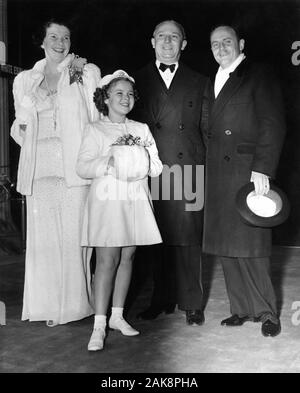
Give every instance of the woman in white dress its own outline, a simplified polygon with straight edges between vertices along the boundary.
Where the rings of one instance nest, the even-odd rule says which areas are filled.
[[[95,351],[103,348],[106,331],[106,316],[109,303],[112,295],[112,307],[109,327],[120,331],[123,335],[134,336],[140,333],[127,323],[123,317],[123,309],[131,277],[132,265],[136,246],[161,243],[162,241],[154,216],[152,202],[148,184],[148,176],[158,176],[162,171],[162,164],[159,158],[155,142],[147,125],[130,120],[126,117],[133,107],[135,100],[134,80],[121,69],[104,77],[101,81],[100,88],[96,89],[94,100],[99,112],[103,115],[101,120],[87,126],[85,135],[80,150],[77,163],[77,173],[84,178],[93,179],[86,204],[83,228],[82,246],[96,247],[96,267],[94,279],[95,318],[93,331],[88,346],[88,350]]]
[[[45,320],[50,327],[87,317],[93,313],[90,303],[89,279],[87,265],[86,250],[81,248],[80,243],[83,210],[90,182],[82,179],[76,174],[75,167],[84,128],[89,121],[96,120],[99,116],[93,105],[93,93],[100,80],[100,70],[94,64],[85,64],[85,59],[78,59],[69,53],[70,47],[70,29],[64,24],[52,20],[44,25],[42,46],[45,53],[45,58],[37,62],[32,69],[20,73],[15,79],[13,87],[16,117],[11,130],[11,135],[21,147],[18,174],[17,191],[26,196],[27,208],[27,235],[25,277],[22,320],[39,321]]]

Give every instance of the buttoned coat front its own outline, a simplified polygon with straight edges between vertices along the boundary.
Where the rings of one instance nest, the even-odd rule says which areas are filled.
[[[231,75],[214,102],[210,119],[210,127],[207,135],[208,141],[206,167],[206,187],[204,226],[204,239],[203,244],[204,252],[221,256],[236,257],[262,257],[269,256],[271,252],[271,230],[266,228],[253,227],[242,221],[236,209],[235,201],[238,190],[244,185],[250,181],[251,171],[261,172],[274,179],[279,159],[285,133],[284,110],[279,85],[272,70],[265,66],[257,64],[251,64],[245,59]]]
[[[136,86],[140,97],[131,118],[147,123],[155,139],[160,158],[164,165],[163,173],[159,178],[159,197],[157,193],[157,188],[152,186],[152,195],[156,216],[164,243],[168,245],[200,245],[202,240],[203,212],[203,202],[204,198],[203,187],[203,176],[205,157],[205,152],[202,135],[202,129],[207,124],[208,110],[208,98],[210,83],[209,79],[192,70],[181,62],[169,88],[167,89],[153,61],[135,75]]]

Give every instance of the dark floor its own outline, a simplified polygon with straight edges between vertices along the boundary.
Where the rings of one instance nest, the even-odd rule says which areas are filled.
[[[282,334],[275,338],[265,338],[260,333],[261,324],[248,322],[243,327],[232,328],[220,327],[220,320],[230,315],[222,272],[219,266],[211,259],[204,259],[204,281],[207,303],[205,312],[206,322],[202,327],[191,327],[186,325],[184,313],[178,311],[170,315],[162,315],[155,320],[148,322],[135,319],[135,315],[147,305],[151,291],[151,282],[148,269],[144,270],[147,274],[140,291],[130,308],[128,319],[142,333],[138,337],[125,337],[117,332],[109,332],[103,351],[90,353],[86,350],[93,323],[93,317],[53,328],[46,327],[44,322],[22,322],[20,318],[21,314],[24,266],[24,255],[0,250],[0,301],[5,302],[6,308],[6,326],[0,326],[0,372],[9,373],[22,372],[73,373],[152,373],[156,372],[165,373],[240,372],[271,373],[300,372],[300,354],[299,350],[300,330],[300,266],[299,261],[300,249],[283,248],[275,247],[272,264],[272,274],[281,310]]]

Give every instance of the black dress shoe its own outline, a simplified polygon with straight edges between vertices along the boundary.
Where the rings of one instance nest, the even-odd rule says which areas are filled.
[[[232,316],[228,318],[221,321],[221,325],[224,326],[232,326],[230,327],[237,326],[242,326],[245,322],[254,320],[247,316],[243,317],[239,317],[238,315],[232,315]]]
[[[197,325],[202,326],[205,321],[205,319],[204,314],[202,310],[186,310],[186,323],[189,325]]]
[[[157,318],[158,315],[164,312],[167,314],[170,314],[174,312],[175,308],[176,305],[172,304],[168,304],[165,306],[151,305],[151,306],[142,312],[141,311],[138,315],[137,313],[137,318],[143,319],[146,320],[152,320],[156,318]]]
[[[281,325],[279,320],[277,323],[272,322],[271,320],[267,319],[262,325],[261,331],[263,336],[268,337],[274,337],[280,334],[281,330]]]

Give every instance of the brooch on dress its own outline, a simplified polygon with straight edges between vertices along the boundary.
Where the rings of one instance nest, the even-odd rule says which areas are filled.
[[[70,85],[75,82],[78,84],[83,84],[83,80],[82,78],[83,72],[83,68],[86,63],[87,62],[85,58],[82,58],[77,55],[76,55],[72,61],[72,62],[69,67],[69,73],[70,81]]]

